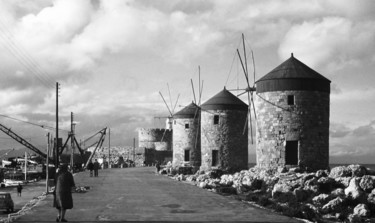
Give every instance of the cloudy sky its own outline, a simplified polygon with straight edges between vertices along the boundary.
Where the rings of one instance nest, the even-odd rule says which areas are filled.
[[[248,52],[254,51],[257,80],[290,57],[291,52],[300,60],[332,81],[330,128],[330,153],[332,162],[346,162],[373,163],[375,159],[375,87],[375,1],[319,0],[252,1],[248,0],[105,0],[1,0],[0,8],[0,114],[42,125],[55,126],[55,86],[58,81],[61,85],[59,101],[61,129],[69,129],[70,113],[74,112],[77,123],[77,138],[84,139],[106,126],[111,128],[111,144],[117,146],[131,145],[139,127],[162,127],[165,121],[154,117],[167,116],[168,112],[158,92],[163,94],[169,105],[175,103],[179,94],[177,111],[193,100],[190,78],[198,89],[198,66],[201,66],[201,78],[204,82],[202,98],[203,102],[226,87],[234,88],[247,86],[236,55],[236,49],[241,47],[241,32],[245,35]],[[46,134],[49,130],[0,116],[0,122],[41,148],[46,144]],[[0,150],[23,147],[1,133],[0,138]],[[66,131],[60,133],[66,139]],[[168,84],[171,92],[169,97]]]

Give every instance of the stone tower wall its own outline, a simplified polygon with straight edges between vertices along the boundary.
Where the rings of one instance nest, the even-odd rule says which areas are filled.
[[[161,150],[171,151],[172,149],[172,130],[160,129],[145,129],[143,128],[138,130],[138,134],[139,146],[141,148],[162,149]],[[160,143],[162,139],[164,143]],[[163,144],[163,146],[160,145]]]
[[[224,169],[235,170],[248,169],[248,138],[247,130],[244,135],[243,132],[244,126],[246,122],[247,111],[225,110],[211,110],[209,111],[201,111],[201,155],[202,157],[201,170],[208,170],[212,168],[212,150],[218,150],[219,156],[219,166]],[[219,115],[219,124],[214,125],[214,115]]]
[[[256,144],[257,163],[258,167],[274,168],[282,166],[285,166],[285,151],[286,141],[294,140],[298,140],[298,165],[302,167],[307,167],[314,170],[327,168],[329,164],[329,128],[330,98],[329,93],[314,91],[277,91],[275,92],[268,92],[260,93],[255,98],[255,103],[257,115],[256,140]],[[287,99],[288,95],[294,95],[294,105],[288,105]],[[261,98],[263,98],[270,102],[267,102]]]
[[[182,166],[184,162],[185,158],[185,150],[190,150],[190,165],[198,168],[201,164],[200,128],[199,123],[198,116],[195,118],[176,118],[173,123],[173,167]],[[185,124],[190,124],[188,129],[185,128]]]

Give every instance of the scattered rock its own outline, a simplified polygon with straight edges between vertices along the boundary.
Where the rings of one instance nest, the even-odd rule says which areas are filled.
[[[211,178],[206,174],[202,174],[204,175],[199,175],[196,179],[196,181],[201,182],[205,182],[203,181],[207,180]]]
[[[367,198],[367,202],[371,204],[374,204],[375,206],[375,194],[374,193],[370,193]]]
[[[301,173],[302,171],[303,170],[299,167],[293,167],[295,168],[291,168],[290,167],[289,172],[294,173]]]
[[[257,191],[250,191],[242,194],[238,194],[238,198],[242,199],[240,200],[248,201],[257,202],[261,205],[264,206],[269,204],[270,202],[267,196],[265,196],[263,192],[259,190],[255,190]]]
[[[353,178],[349,177],[337,177],[339,178],[334,178],[337,184],[342,187],[345,188],[349,186],[350,180]]]
[[[228,175],[226,174],[221,176],[220,184],[223,186],[232,186],[233,184],[233,177],[232,175]]]
[[[354,208],[353,213],[355,215],[357,215],[361,217],[366,217],[370,215],[370,212],[366,204],[359,204]]]
[[[348,219],[350,223],[362,223],[362,218],[360,216],[353,214],[352,214],[348,216]]]
[[[318,178],[313,175],[308,176],[310,175],[306,176],[303,180],[304,180],[304,190],[308,190],[316,192],[318,192]]]
[[[224,173],[224,171],[220,169],[214,169],[210,171],[206,174],[210,177],[208,178],[220,178]]]
[[[210,189],[219,187],[220,181],[219,179],[208,179],[210,180],[206,180],[207,186],[207,188],[211,188]]]
[[[317,182],[318,188],[320,192],[325,193],[330,193],[334,187],[335,183],[335,180],[331,178],[327,177],[321,177]]]
[[[327,172],[324,170],[318,170],[315,175],[317,178],[326,177],[328,176]]]
[[[244,194],[250,191],[251,191],[249,187],[245,185],[240,185],[236,187],[235,187],[237,191],[237,194]]]
[[[348,168],[344,166],[340,166],[332,168],[330,172],[329,177],[333,178],[344,177],[348,177],[352,176],[352,171]]]
[[[237,194],[237,192],[235,188],[228,186],[230,187],[220,187],[216,188],[217,192],[227,194]]]
[[[249,187],[250,185],[251,190],[257,190],[261,189],[263,184],[263,180],[255,178],[256,179],[254,179],[251,181]]]
[[[196,181],[197,177],[194,175],[190,175],[186,178],[186,182],[187,181],[191,182]]]
[[[357,178],[352,178],[350,182],[348,187],[345,190],[345,192],[346,196],[350,197],[354,200],[358,200],[362,198],[364,194],[364,193],[360,187]]]
[[[316,185],[312,185],[314,186],[305,186],[303,189],[306,191],[308,191],[312,194],[318,195],[319,193],[318,186]]]
[[[181,174],[179,175],[178,175],[176,179],[179,181],[185,181],[186,179],[185,175]]]
[[[362,177],[359,183],[359,186],[365,191],[369,193],[374,189],[375,185],[375,176],[366,175]]]
[[[207,183],[205,182],[201,182],[197,185],[201,188],[206,188],[207,187]]]
[[[288,172],[288,170],[285,166],[283,167],[278,167],[277,170],[278,173],[284,173]]]
[[[317,196],[315,196],[312,200],[313,204],[317,206],[322,206],[326,204],[330,199],[330,196],[327,194],[321,194]]]
[[[366,175],[367,172],[367,168],[363,166],[357,164],[355,165],[353,164],[348,166],[348,169],[350,169],[352,173],[352,177],[362,177],[362,176]]]
[[[241,181],[241,185],[250,187],[251,186],[252,178],[251,176],[247,175],[246,175],[242,177]]]
[[[272,191],[272,198],[276,199],[280,202],[286,202],[291,200],[296,198],[295,197],[293,193],[292,194],[292,189],[294,189],[290,186],[285,184],[279,184],[279,183],[275,185]]]
[[[308,204],[304,204],[301,209],[302,210],[302,214],[304,218],[309,220],[311,221],[315,219],[319,214],[319,210],[314,205],[307,203]]]
[[[345,193],[344,189],[340,188],[338,188],[336,189],[331,192],[331,196],[335,198],[338,197],[344,198],[345,197]]]
[[[301,188],[296,188],[293,192],[293,193],[295,197],[298,202],[303,202],[309,199],[312,193],[309,191],[307,191]]]
[[[320,170],[308,173],[306,172],[302,173],[297,169],[292,169],[286,172],[286,168],[270,169],[264,169],[256,167],[231,174],[226,174],[222,171],[218,170],[209,171],[205,174],[187,175],[180,174],[173,177],[173,179],[181,181],[185,180],[193,182],[200,187],[215,192],[227,194],[236,194],[238,199],[255,202],[264,206],[271,206],[285,215],[303,218],[315,222],[320,222],[326,220],[331,221],[342,221],[361,222],[368,221],[370,216],[375,216],[375,200],[375,176],[371,176],[369,171],[361,165],[350,165],[347,167],[343,166],[333,168],[331,172],[324,170]]]
[[[322,207],[322,211],[325,213],[334,212],[334,213],[339,212],[341,212],[343,208],[344,200],[344,199],[338,197],[330,201]]]

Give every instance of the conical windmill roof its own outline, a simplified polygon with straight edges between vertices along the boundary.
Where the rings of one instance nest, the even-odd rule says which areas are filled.
[[[257,92],[277,91],[288,90],[296,90],[319,91],[330,92],[330,80],[326,78],[300,61],[291,54],[290,58],[275,68],[256,82],[256,88]]]
[[[173,118],[177,119],[180,118],[191,118],[198,117],[200,110],[200,109],[196,104],[192,102],[187,106],[178,112],[174,114]]]
[[[202,110],[245,110],[245,112],[248,108],[248,105],[234,95],[224,88],[221,92],[218,93],[214,96],[201,105]]]

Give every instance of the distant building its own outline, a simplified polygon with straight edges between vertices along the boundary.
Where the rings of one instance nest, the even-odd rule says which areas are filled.
[[[178,167],[188,165],[193,167],[194,171],[198,170],[201,164],[201,146],[200,137],[201,139],[200,130],[200,108],[194,103],[192,103],[173,115],[174,120],[173,123],[173,167]]]
[[[245,124],[247,126],[247,116],[248,106],[242,101],[225,89],[212,97],[201,106],[201,155],[202,157],[201,170],[207,170],[219,167],[226,170],[238,170],[247,169],[248,163],[248,142],[247,127],[245,133],[243,132]]]
[[[155,164],[156,161],[163,163],[167,162],[172,160],[172,138],[173,130],[169,129],[161,129],[157,128],[155,129],[151,129],[142,128],[138,130],[138,136],[139,144],[140,151],[144,151],[144,154],[140,156],[145,158],[143,161],[139,159],[139,162],[146,162],[145,165],[150,165]]]
[[[142,128],[138,130],[138,136],[139,144],[138,144],[140,148],[146,148],[153,149],[161,151],[172,151],[172,130],[168,129],[150,128]]]
[[[313,170],[328,168],[329,162],[329,126],[330,104],[330,80],[310,68],[295,58],[292,53],[290,58],[261,78],[256,83],[256,93],[255,102],[257,117],[256,140],[257,167],[271,168],[287,166],[295,166],[306,167]]]

